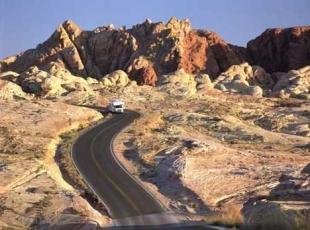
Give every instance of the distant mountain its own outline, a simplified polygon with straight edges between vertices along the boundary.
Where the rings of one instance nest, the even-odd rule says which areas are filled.
[[[35,49],[31,49],[15,56],[9,57],[0,62],[0,71],[14,71],[20,73],[35,65],[44,70],[52,61],[67,69],[74,74],[81,76],[91,76],[97,78],[118,69],[126,71],[132,79],[136,80],[140,84],[155,85],[159,76],[182,68],[189,73],[208,73],[213,79],[232,65],[247,62],[264,67],[268,72],[281,71],[286,71],[290,69],[296,69],[310,64],[310,26],[282,29],[269,29],[261,35],[248,43],[247,48],[235,46],[227,43],[217,34],[209,31],[192,29],[189,20],[180,20],[173,17],[166,23],[153,23],[148,20],[129,29],[123,28],[115,29],[113,25],[99,27],[92,31],[84,31],[77,25],[69,20],[60,25],[47,41],[38,45]]]

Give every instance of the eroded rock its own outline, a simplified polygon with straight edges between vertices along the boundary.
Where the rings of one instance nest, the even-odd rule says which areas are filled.
[[[195,95],[197,91],[196,87],[197,83],[195,80],[195,76],[191,74],[186,73],[183,69],[181,69],[169,74],[162,77],[162,81],[160,83],[160,88],[165,91],[172,95],[177,96],[186,97],[190,97]]]
[[[33,66],[19,76],[17,82],[22,88],[24,92],[36,95],[36,96],[53,97],[57,97],[69,93],[73,91],[85,91],[92,95],[92,91],[89,86],[87,81],[83,78],[72,75],[68,70],[64,69],[55,69],[51,71],[53,75],[45,71],[39,69],[35,66]]]
[[[248,63],[244,63],[240,65],[235,65],[231,66],[228,70],[219,75],[219,76],[214,82],[214,87],[222,91],[234,92],[253,96],[258,97],[263,97],[263,90],[261,86],[267,89],[273,85],[273,81],[269,74],[266,73],[262,68],[258,67],[251,67]]]
[[[9,81],[3,80],[0,79],[0,99],[5,99],[22,98],[27,98],[28,96],[23,91],[20,86],[16,84]]]
[[[298,70],[294,70],[290,71],[287,73],[283,73],[281,74],[279,73],[275,76],[279,79],[273,88],[273,94],[275,95],[283,98],[288,97],[295,97],[300,98],[307,99],[310,92],[310,66],[306,66]]]
[[[15,56],[7,58],[1,61],[0,66],[1,71],[14,71],[20,73],[25,71],[32,66],[38,66],[39,69],[44,69],[49,63],[54,62],[76,75],[83,76],[92,76],[98,78],[119,69],[126,71],[135,80],[140,84],[156,85],[157,75],[161,76],[179,69],[183,69],[189,73],[206,73],[213,77],[217,76],[220,72],[225,71],[230,65],[242,63],[246,57],[244,48],[236,47],[227,43],[214,32],[204,31],[197,31],[192,28],[188,19],[180,20],[173,17],[166,23],[153,23],[148,20],[129,29],[122,28],[117,29],[112,26],[105,26],[99,27],[92,31],[84,31],[72,21],[66,21],[60,25],[49,39],[35,48]],[[142,58],[145,61],[139,62]]]
[[[263,33],[255,39],[250,41],[247,45],[247,49],[251,57],[254,64],[261,66],[269,72],[286,72],[292,69],[298,69],[302,67],[310,64],[309,54],[310,46],[310,26],[299,26],[301,27],[296,27],[281,29],[283,28],[268,29]]]
[[[127,74],[123,71],[121,70],[117,70],[105,76],[101,79],[101,81],[103,85],[108,87],[115,86],[123,87],[127,86],[130,81]]]

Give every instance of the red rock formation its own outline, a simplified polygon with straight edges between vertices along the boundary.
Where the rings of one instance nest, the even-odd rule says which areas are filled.
[[[140,69],[140,73],[137,75],[141,78],[137,80],[143,84],[154,86],[156,86],[155,85],[157,81],[157,76],[155,70],[150,66],[146,67],[144,67]]]
[[[253,60],[252,63],[259,65],[266,69],[269,72],[274,72],[279,71],[286,72],[292,69],[298,69],[306,65],[310,65],[310,26],[305,26],[303,27],[297,27],[282,29],[268,29],[263,33],[255,39],[250,41],[247,46],[248,51],[251,56]]]
[[[282,30],[269,30],[248,44],[248,49],[254,61],[250,60],[247,49],[227,44],[220,36],[213,32],[192,29],[188,20],[180,20],[172,18],[166,23],[153,23],[149,20],[134,26],[130,29],[116,29],[112,26],[99,27],[93,31],[82,31],[73,21],[67,21],[60,25],[49,39],[36,47],[18,55],[0,61],[0,71],[9,71],[22,72],[35,65],[42,69],[48,69],[48,65],[52,62],[64,67],[76,75],[85,76],[100,77],[119,69],[126,71],[132,79],[141,84],[155,85],[158,77],[181,68],[190,73],[208,73],[213,79],[232,65],[247,62],[261,65],[269,71],[285,71],[292,68],[298,68],[309,63],[309,27],[300,27]]]
[[[157,75],[155,71],[151,62],[144,57],[142,56],[141,56],[138,58],[131,62],[133,63],[127,68],[127,71],[132,79],[136,80],[139,84],[144,84],[148,85],[155,86],[155,85],[157,81]]]
[[[213,32],[204,31],[200,30],[201,31],[192,31],[187,34],[185,38],[182,42],[181,60],[179,64],[179,68],[183,68],[187,72],[191,73],[204,72],[208,74],[213,77],[218,76],[218,74],[228,69],[232,65],[239,64],[247,60],[246,52],[244,48],[233,46],[225,42],[220,36]]]
[[[207,41],[205,37],[200,37],[196,32],[192,31],[187,34],[182,42],[181,50],[180,55],[181,59],[178,67],[183,68],[186,72],[191,73],[197,72],[204,71],[206,70],[207,58],[207,53],[208,45]]]

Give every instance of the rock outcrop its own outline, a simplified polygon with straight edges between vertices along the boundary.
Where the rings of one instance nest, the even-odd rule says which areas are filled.
[[[128,85],[130,81],[127,74],[123,71],[121,70],[117,70],[105,76],[101,79],[102,84],[105,86],[109,87],[113,86],[124,87]]]
[[[37,67],[32,67],[26,71],[21,74],[18,79],[19,84],[26,93],[34,94],[34,95],[38,96],[53,95],[58,96],[66,92],[66,90],[61,86],[62,82],[62,80],[44,71],[39,70]]]
[[[3,80],[0,79],[0,99],[5,99],[22,98],[27,98],[28,96],[23,91],[20,86],[16,84],[9,81]]]
[[[156,83],[158,78],[152,63],[144,57],[142,56],[138,57],[140,58],[135,59],[131,65],[127,68],[127,72],[132,76],[132,79],[134,79],[141,84],[155,86]]]
[[[198,91],[202,90],[206,90],[212,88],[213,86],[213,84],[208,74],[198,74],[195,76],[195,80],[197,84],[196,87]]]
[[[165,91],[169,93],[170,95],[180,97],[190,97],[196,94],[197,90],[196,87],[197,83],[195,80],[195,76],[191,74],[186,73],[185,70],[181,69],[171,73],[163,76],[162,80],[160,83],[160,89]]]
[[[206,74],[191,74],[187,73],[184,69],[179,69],[179,70],[163,76],[160,81],[159,84],[159,88],[169,93],[170,95],[184,98],[188,98],[193,96],[197,93],[204,90],[207,90],[214,87],[208,75]]]
[[[278,78],[277,82],[273,88],[273,95],[283,97],[295,97],[305,99],[310,99],[310,66],[306,66],[298,70],[292,70],[287,73],[278,73],[274,75]]]
[[[83,44],[86,42],[87,32],[83,32],[74,22],[70,21],[66,21],[61,25],[57,29],[51,36],[48,40],[43,43],[38,45],[35,49],[31,49],[24,52],[16,56],[5,59],[1,62],[1,72],[9,70],[13,70],[16,72],[20,73],[25,71],[32,66],[38,66],[40,69],[51,62],[56,62],[64,68],[66,68],[73,73],[79,75],[84,75],[88,73],[85,68],[86,58],[87,60],[85,49]]]
[[[278,28],[276,29],[268,29],[263,33],[255,39],[249,42],[247,46],[247,49],[252,59],[253,64],[262,66],[267,72],[286,72],[293,69],[298,69],[305,66],[310,64],[310,26],[304,26],[302,27],[295,27],[283,29]]]
[[[74,91],[80,91],[87,92],[89,95],[94,93],[89,85],[97,83],[95,79],[88,78],[88,80],[72,75],[69,71],[58,66],[56,67],[52,64],[50,67],[49,72],[44,71],[39,69],[35,66],[30,67],[29,69],[19,74],[12,72],[5,72],[0,75],[2,79],[9,81],[13,84],[18,84],[15,88],[20,86],[24,96],[25,92],[26,93],[44,97],[56,97],[64,95]]]
[[[0,73],[0,79],[10,81],[14,83],[17,83],[17,81],[19,74],[15,72],[11,71],[6,71],[8,72]]]
[[[274,83],[270,75],[265,72],[261,67],[255,66],[251,66],[247,63],[244,63],[240,65],[235,65],[231,66],[228,70],[220,74],[220,75],[214,82],[214,87],[218,89],[223,91],[234,92],[243,94],[250,95],[257,97],[263,97],[263,89],[270,89],[273,87]]]

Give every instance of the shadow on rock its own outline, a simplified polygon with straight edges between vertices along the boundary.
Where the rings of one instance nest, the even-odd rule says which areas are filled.
[[[185,213],[206,214],[206,213],[210,214],[210,210],[199,197],[197,194],[190,189],[184,186],[180,178],[180,174],[184,163],[180,155],[181,153],[181,148],[174,149],[171,153],[167,154],[163,153],[165,150],[158,153],[155,160],[156,162],[155,166],[151,166],[142,161],[138,152],[134,148],[130,148],[124,151],[124,155],[127,159],[132,161],[139,167],[140,177],[142,180],[156,185],[160,193],[172,200],[169,207],[176,211],[180,211]],[[128,140],[130,141],[123,143],[128,147],[133,146],[133,140]]]

